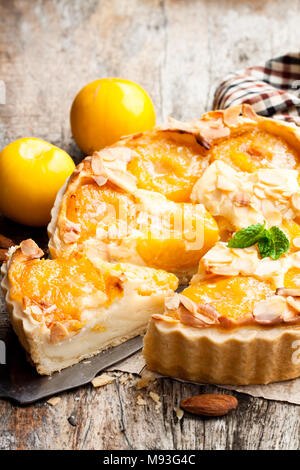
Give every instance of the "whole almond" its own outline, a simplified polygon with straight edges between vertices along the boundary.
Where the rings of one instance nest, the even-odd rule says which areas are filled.
[[[187,412],[199,415],[208,416],[221,416],[225,415],[232,410],[237,408],[238,404],[238,400],[233,396],[229,395],[217,394],[203,394],[182,400],[180,406]]]

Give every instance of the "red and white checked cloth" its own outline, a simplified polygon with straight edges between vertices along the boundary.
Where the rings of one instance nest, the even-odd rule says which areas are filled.
[[[289,53],[285,55],[271,59],[266,62],[264,66],[256,66],[250,67],[242,71],[228,74],[218,86],[214,96],[213,109],[223,109],[233,105],[245,103],[252,105],[255,111],[259,114],[265,116],[283,120],[300,125],[300,53]]]

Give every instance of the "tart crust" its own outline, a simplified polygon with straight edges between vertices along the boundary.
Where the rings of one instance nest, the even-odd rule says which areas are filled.
[[[231,330],[225,330],[215,327],[199,329],[175,323],[152,317],[145,336],[143,352],[148,369],[155,371],[161,374],[194,382],[205,383],[238,385],[265,384],[292,379],[300,376],[300,361],[295,358],[296,350],[299,346],[300,334],[300,326],[263,328],[256,326],[246,326]]]

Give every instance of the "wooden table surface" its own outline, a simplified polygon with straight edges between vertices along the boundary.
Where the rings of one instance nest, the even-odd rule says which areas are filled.
[[[80,88],[93,79],[109,76],[120,76],[136,81],[148,90],[155,104],[159,121],[165,120],[169,114],[178,119],[194,118],[210,107],[214,88],[218,80],[227,72],[253,64],[258,64],[271,57],[289,51],[299,51],[300,37],[300,0],[43,0],[0,0],[0,78],[6,89],[6,104],[0,104],[0,143],[2,147],[14,139],[26,136],[34,136],[49,140],[67,151],[77,160],[82,157],[71,137],[69,123],[69,111],[72,100]],[[61,402],[53,408],[43,401],[32,406],[20,407],[0,400],[0,449],[299,449],[300,408],[290,404],[265,400],[237,394],[240,405],[236,412],[221,419],[204,419],[186,415],[179,422],[173,410],[182,398],[204,392],[216,392],[217,387],[180,384],[163,378],[150,388],[160,395],[162,403],[160,411],[156,413],[154,401],[145,393],[146,406],[136,406],[138,391],[118,379],[111,384],[98,389],[88,386],[61,395]],[[0,230],[17,241],[29,235],[46,244],[46,235],[43,229],[31,231],[2,220]],[[72,414],[76,417],[77,426],[72,426],[67,418]]]

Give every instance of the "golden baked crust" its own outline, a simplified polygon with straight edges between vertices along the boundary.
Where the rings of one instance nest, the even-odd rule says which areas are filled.
[[[231,330],[224,330],[217,328],[199,329],[161,320],[155,317],[151,319],[144,340],[143,352],[148,368],[164,375],[201,383],[227,384],[236,385],[263,384],[297,378],[300,374],[300,362],[295,355],[299,347],[300,333],[300,326],[275,327],[267,328],[246,326]]]
[[[1,285],[5,295],[7,307],[13,327],[21,343],[40,374],[50,374],[76,363],[83,359],[94,355],[106,348],[117,345],[133,337],[144,333],[149,317],[154,313],[163,311],[164,297],[178,286],[177,280],[174,275],[149,268],[144,268],[123,264],[113,265],[96,258],[90,259],[88,253],[81,259],[40,260],[43,253],[32,240],[25,240],[20,246],[11,248],[8,262],[2,266],[3,279]]]

